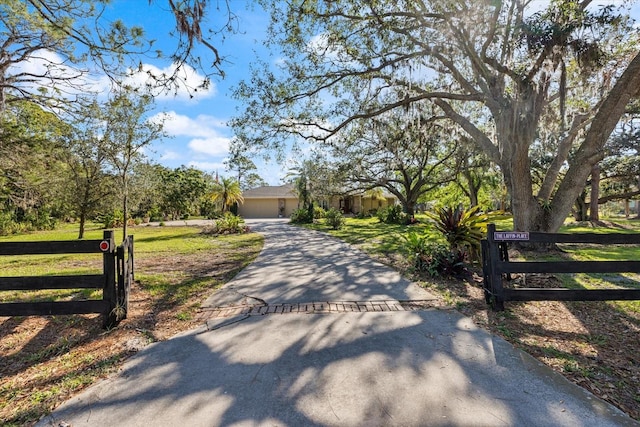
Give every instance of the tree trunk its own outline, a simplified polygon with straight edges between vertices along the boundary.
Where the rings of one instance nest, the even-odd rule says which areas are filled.
[[[535,88],[530,84],[522,82],[515,97],[504,98],[502,102],[508,105],[502,112],[495,111],[493,115],[495,121],[500,154],[500,164],[511,199],[511,204],[514,221],[514,229],[520,231],[539,231],[543,217],[541,207],[533,195],[533,184],[531,174],[531,162],[529,156],[529,149],[535,140],[537,128],[543,104],[539,97],[546,90],[542,88]]]
[[[128,187],[126,177],[123,181],[123,192],[124,190],[123,199],[123,241],[126,239],[128,230]]]
[[[602,103],[591,124],[583,142],[577,151],[553,199],[547,225],[542,231],[555,232],[561,227],[574,201],[583,189],[593,165],[597,164],[604,156],[603,147],[618,123],[630,100],[640,92],[640,53],[635,56]]]
[[[586,221],[588,220],[586,200],[586,191],[583,191],[580,196],[576,199],[575,204],[575,209],[573,213],[574,219],[577,221]]]
[[[86,216],[85,209],[83,208],[80,213],[79,222],[79,230],[78,239],[82,239],[84,238],[85,228]]]
[[[475,180],[474,181],[473,174],[468,169],[464,169],[462,174],[467,182],[467,187],[463,190],[469,199],[471,207],[474,207],[478,205],[478,196],[480,185],[480,179],[477,184]]]
[[[599,221],[599,206],[598,202],[599,196],[600,170],[599,164],[595,164],[592,168],[591,173],[590,207],[589,211],[590,221]]]
[[[630,214],[630,206],[629,199],[625,199],[624,207],[625,217],[626,218],[628,219]]]

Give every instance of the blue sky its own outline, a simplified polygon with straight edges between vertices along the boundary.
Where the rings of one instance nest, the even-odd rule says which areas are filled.
[[[241,0],[230,0],[232,11],[237,17],[236,32],[225,36],[214,43],[225,60],[222,66],[225,73],[224,79],[214,77],[209,91],[199,91],[191,98],[185,90],[176,95],[159,96],[156,102],[158,112],[166,113],[165,130],[171,137],[155,144],[146,154],[155,161],[170,168],[176,168],[182,165],[196,167],[207,172],[227,175],[223,163],[228,153],[228,145],[233,135],[226,123],[236,112],[238,104],[231,96],[232,88],[240,81],[249,77],[249,65],[256,56],[257,51],[261,56],[266,54],[262,45],[269,19],[258,5],[247,6],[252,2]],[[175,21],[168,11],[165,0],[154,0],[150,6],[147,0],[115,0],[108,10],[110,17],[122,19],[127,25],[138,25],[143,27],[147,38],[156,39],[156,47],[170,51],[173,45],[169,33],[175,26]],[[254,158],[261,176],[271,185],[278,185],[286,172],[275,161],[266,162],[261,158]],[[216,13],[214,0],[210,9],[208,27],[217,28],[227,19],[225,13]],[[171,67],[168,60],[160,61],[147,59],[144,65],[164,69]],[[201,75],[192,74],[188,77],[194,84],[201,80]],[[211,53],[205,48],[199,48],[204,57],[212,57]]]
[[[210,89],[205,92],[200,91],[192,98],[184,91],[175,96],[171,94],[157,98],[157,111],[168,114],[168,119],[165,123],[165,129],[172,137],[157,143],[146,153],[155,161],[172,169],[182,165],[193,166],[213,174],[227,175],[223,163],[228,153],[228,145],[233,135],[226,123],[240,106],[231,96],[232,88],[241,80],[249,78],[249,66],[256,56],[267,58],[267,53],[262,46],[269,20],[268,15],[250,0],[229,0],[233,13],[237,16],[236,31],[213,43],[227,61],[222,65],[226,75],[224,79],[214,78]],[[143,27],[148,38],[156,39],[157,47],[171,51],[172,43],[168,33],[176,26],[165,0],[153,0],[150,6],[148,0],[114,0],[108,11],[110,17],[122,19],[127,25],[139,25]],[[266,162],[258,157],[253,159],[258,166],[258,173],[271,185],[280,185],[287,169],[274,161]],[[215,11],[216,1],[212,1],[208,17],[212,28],[218,28],[226,18],[226,14]],[[157,61],[147,60],[145,65],[163,69],[170,67],[169,61]],[[541,8],[548,4],[548,0],[535,0],[531,3],[534,9]],[[594,4],[612,3],[621,5],[620,1],[595,1]],[[195,82],[202,78],[194,74],[188,77]],[[206,49],[201,48],[202,55],[211,55]],[[640,5],[634,4],[634,11],[638,11]]]

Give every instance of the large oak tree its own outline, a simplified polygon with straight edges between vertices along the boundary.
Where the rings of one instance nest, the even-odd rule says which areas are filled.
[[[603,147],[631,99],[637,96],[640,85],[640,61],[637,31],[627,24],[624,13],[613,9],[589,7],[591,1],[554,0],[545,11],[531,11],[532,2],[519,0],[449,1],[291,1],[283,8],[281,3],[262,1],[272,13],[271,44],[281,48],[280,70],[269,72],[268,64],[257,64],[252,79],[239,86],[236,94],[248,107],[234,123],[242,139],[264,149],[279,148],[288,136],[328,142],[353,129],[359,122],[417,102],[431,101],[451,120],[466,132],[478,148],[500,167],[511,198],[515,229],[553,231],[560,227],[586,182],[591,170],[603,157]],[[537,186],[532,179],[532,146],[543,143],[551,159]],[[552,141],[540,141],[540,129],[554,117],[558,128]],[[594,91],[575,90],[587,84],[600,89],[598,96],[584,96]],[[393,100],[384,103],[390,92],[398,94]]]

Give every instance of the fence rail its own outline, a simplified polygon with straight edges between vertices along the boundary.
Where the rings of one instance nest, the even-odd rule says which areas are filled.
[[[600,289],[596,290],[555,288],[504,288],[503,279],[510,279],[511,273],[621,273],[625,272],[640,273],[640,261],[538,261],[534,262],[510,261],[508,255],[508,244],[515,242],[554,244],[559,243],[574,243],[608,245],[640,245],[640,234],[603,234],[589,233],[575,234],[524,232],[497,232],[494,224],[489,224],[487,238],[482,241],[482,263],[484,279],[483,284],[486,302],[491,304],[495,310],[504,310],[504,301],[544,301],[548,300],[567,301],[640,300],[640,289]]]
[[[52,289],[58,290],[67,289],[102,289],[102,300],[11,302],[0,303],[0,316],[62,315],[98,313],[102,314],[104,328],[113,327],[127,316],[130,285],[133,280],[133,236],[128,236],[122,244],[116,248],[113,231],[106,230],[101,240],[32,242],[0,242],[0,255],[27,255],[103,253],[103,274],[42,276],[0,277],[0,291],[26,291]]]

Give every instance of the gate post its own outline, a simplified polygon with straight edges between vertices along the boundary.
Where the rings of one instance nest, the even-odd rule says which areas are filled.
[[[502,274],[498,270],[497,264],[501,261],[501,251],[494,238],[496,229],[495,224],[488,224],[487,234],[489,261],[488,270],[489,268],[489,282],[492,299],[492,306],[495,311],[504,311],[504,295],[502,279]]]
[[[103,234],[103,245],[106,241],[108,245],[103,251],[103,271],[104,277],[103,300],[106,304],[105,312],[103,314],[103,328],[107,329],[113,326],[117,323],[116,314],[117,301],[116,286],[116,274],[115,239],[113,230],[105,230]]]

